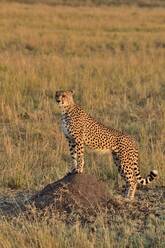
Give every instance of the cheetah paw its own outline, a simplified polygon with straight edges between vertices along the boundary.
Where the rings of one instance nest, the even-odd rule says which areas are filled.
[[[82,172],[80,169],[74,168],[74,169],[68,172],[67,175],[67,176],[71,175],[83,173]]]

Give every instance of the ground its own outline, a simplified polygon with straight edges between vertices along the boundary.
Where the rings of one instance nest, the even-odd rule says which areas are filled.
[[[37,248],[72,247],[88,248],[127,247],[165,247],[165,225],[164,201],[165,187],[165,143],[164,139],[165,133],[165,21],[164,1],[147,0],[131,1],[137,4],[115,6],[100,5],[101,0],[95,5],[96,1],[85,1],[85,6],[77,6],[76,0],[67,6],[35,3],[39,0],[29,1],[34,4],[26,4],[22,1],[4,1],[0,2],[0,156],[0,247],[10,248],[31,247]],[[79,203],[80,197],[70,188],[69,195],[64,191],[66,198],[71,200],[71,207],[66,207],[65,201],[58,201],[58,209],[48,205],[45,195],[37,194],[45,188],[51,193],[47,194],[52,197],[50,185],[62,178],[70,169],[70,159],[68,145],[62,133],[60,122],[60,112],[52,97],[58,89],[75,89],[75,101],[79,104],[90,114],[105,125],[125,132],[135,137],[139,148],[139,165],[142,176],[146,176],[152,169],[158,170],[158,178],[151,184],[145,187],[139,187],[133,203],[126,202],[123,197],[123,181],[117,178],[118,173],[110,154],[94,153],[86,147],[85,154],[84,178],[80,186],[78,181],[71,181],[78,188],[83,186],[83,193],[90,197],[94,195],[98,197],[105,196],[106,190],[101,190],[100,183],[106,186],[108,193],[108,200],[103,200],[104,211],[100,211],[96,214],[83,208],[83,214],[73,203]],[[33,204],[29,204],[29,200],[37,195]],[[43,200],[46,207],[42,210],[40,204]],[[71,195],[76,196],[76,201],[72,201]],[[73,205],[74,211],[69,213]]]
[[[164,221],[165,211],[165,205],[164,201],[165,197],[165,187],[157,187],[154,189],[146,189],[148,188],[139,189],[134,200],[131,202],[124,198],[122,189],[118,189],[118,194],[113,194],[109,192],[106,183],[99,180],[94,176],[83,174],[76,174],[74,175],[67,175],[61,179],[46,186],[36,193],[14,192],[13,191],[12,196],[1,195],[0,204],[1,215],[2,214],[11,218],[15,217],[20,218],[22,216],[31,222],[36,217],[41,220],[45,218],[52,219],[57,219],[62,221],[69,225],[73,225],[78,221],[83,226],[88,225],[88,227],[92,232],[96,231],[95,223],[98,217],[101,215],[105,226],[106,224],[111,229],[119,218],[128,218],[132,223],[132,228],[138,232],[139,234],[144,232],[148,225],[148,222],[150,218],[158,223]]]

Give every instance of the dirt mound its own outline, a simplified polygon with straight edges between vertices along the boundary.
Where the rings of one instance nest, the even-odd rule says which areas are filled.
[[[95,213],[99,210],[103,210],[106,206],[109,198],[107,187],[105,183],[97,180],[94,176],[83,174],[75,174],[73,175],[68,175],[61,179],[55,182],[48,185],[43,189],[34,195],[31,200],[37,209],[42,210],[46,210],[50,209],[57,210],[64,213],[70,214],[74,211],[84,213]]]

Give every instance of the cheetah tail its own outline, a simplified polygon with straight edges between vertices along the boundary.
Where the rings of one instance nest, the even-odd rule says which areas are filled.
[[[139,175],[138,174],[137,179],[138,183],[142,183],[140,184],[144,185],[148,184],[157,177],[158,173],[158,171],[156,170],[152,170],[149,175],[145,178],[143,178]]]

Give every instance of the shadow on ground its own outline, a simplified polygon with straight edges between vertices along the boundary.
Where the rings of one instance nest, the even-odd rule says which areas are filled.
[[[11,190],[5,190],[0,193],[0,215],[9,216],[16,216],[20,214],[26,210],[26,205],[29,200],[31,196],[32,195],[28,192],[26,192]]]

